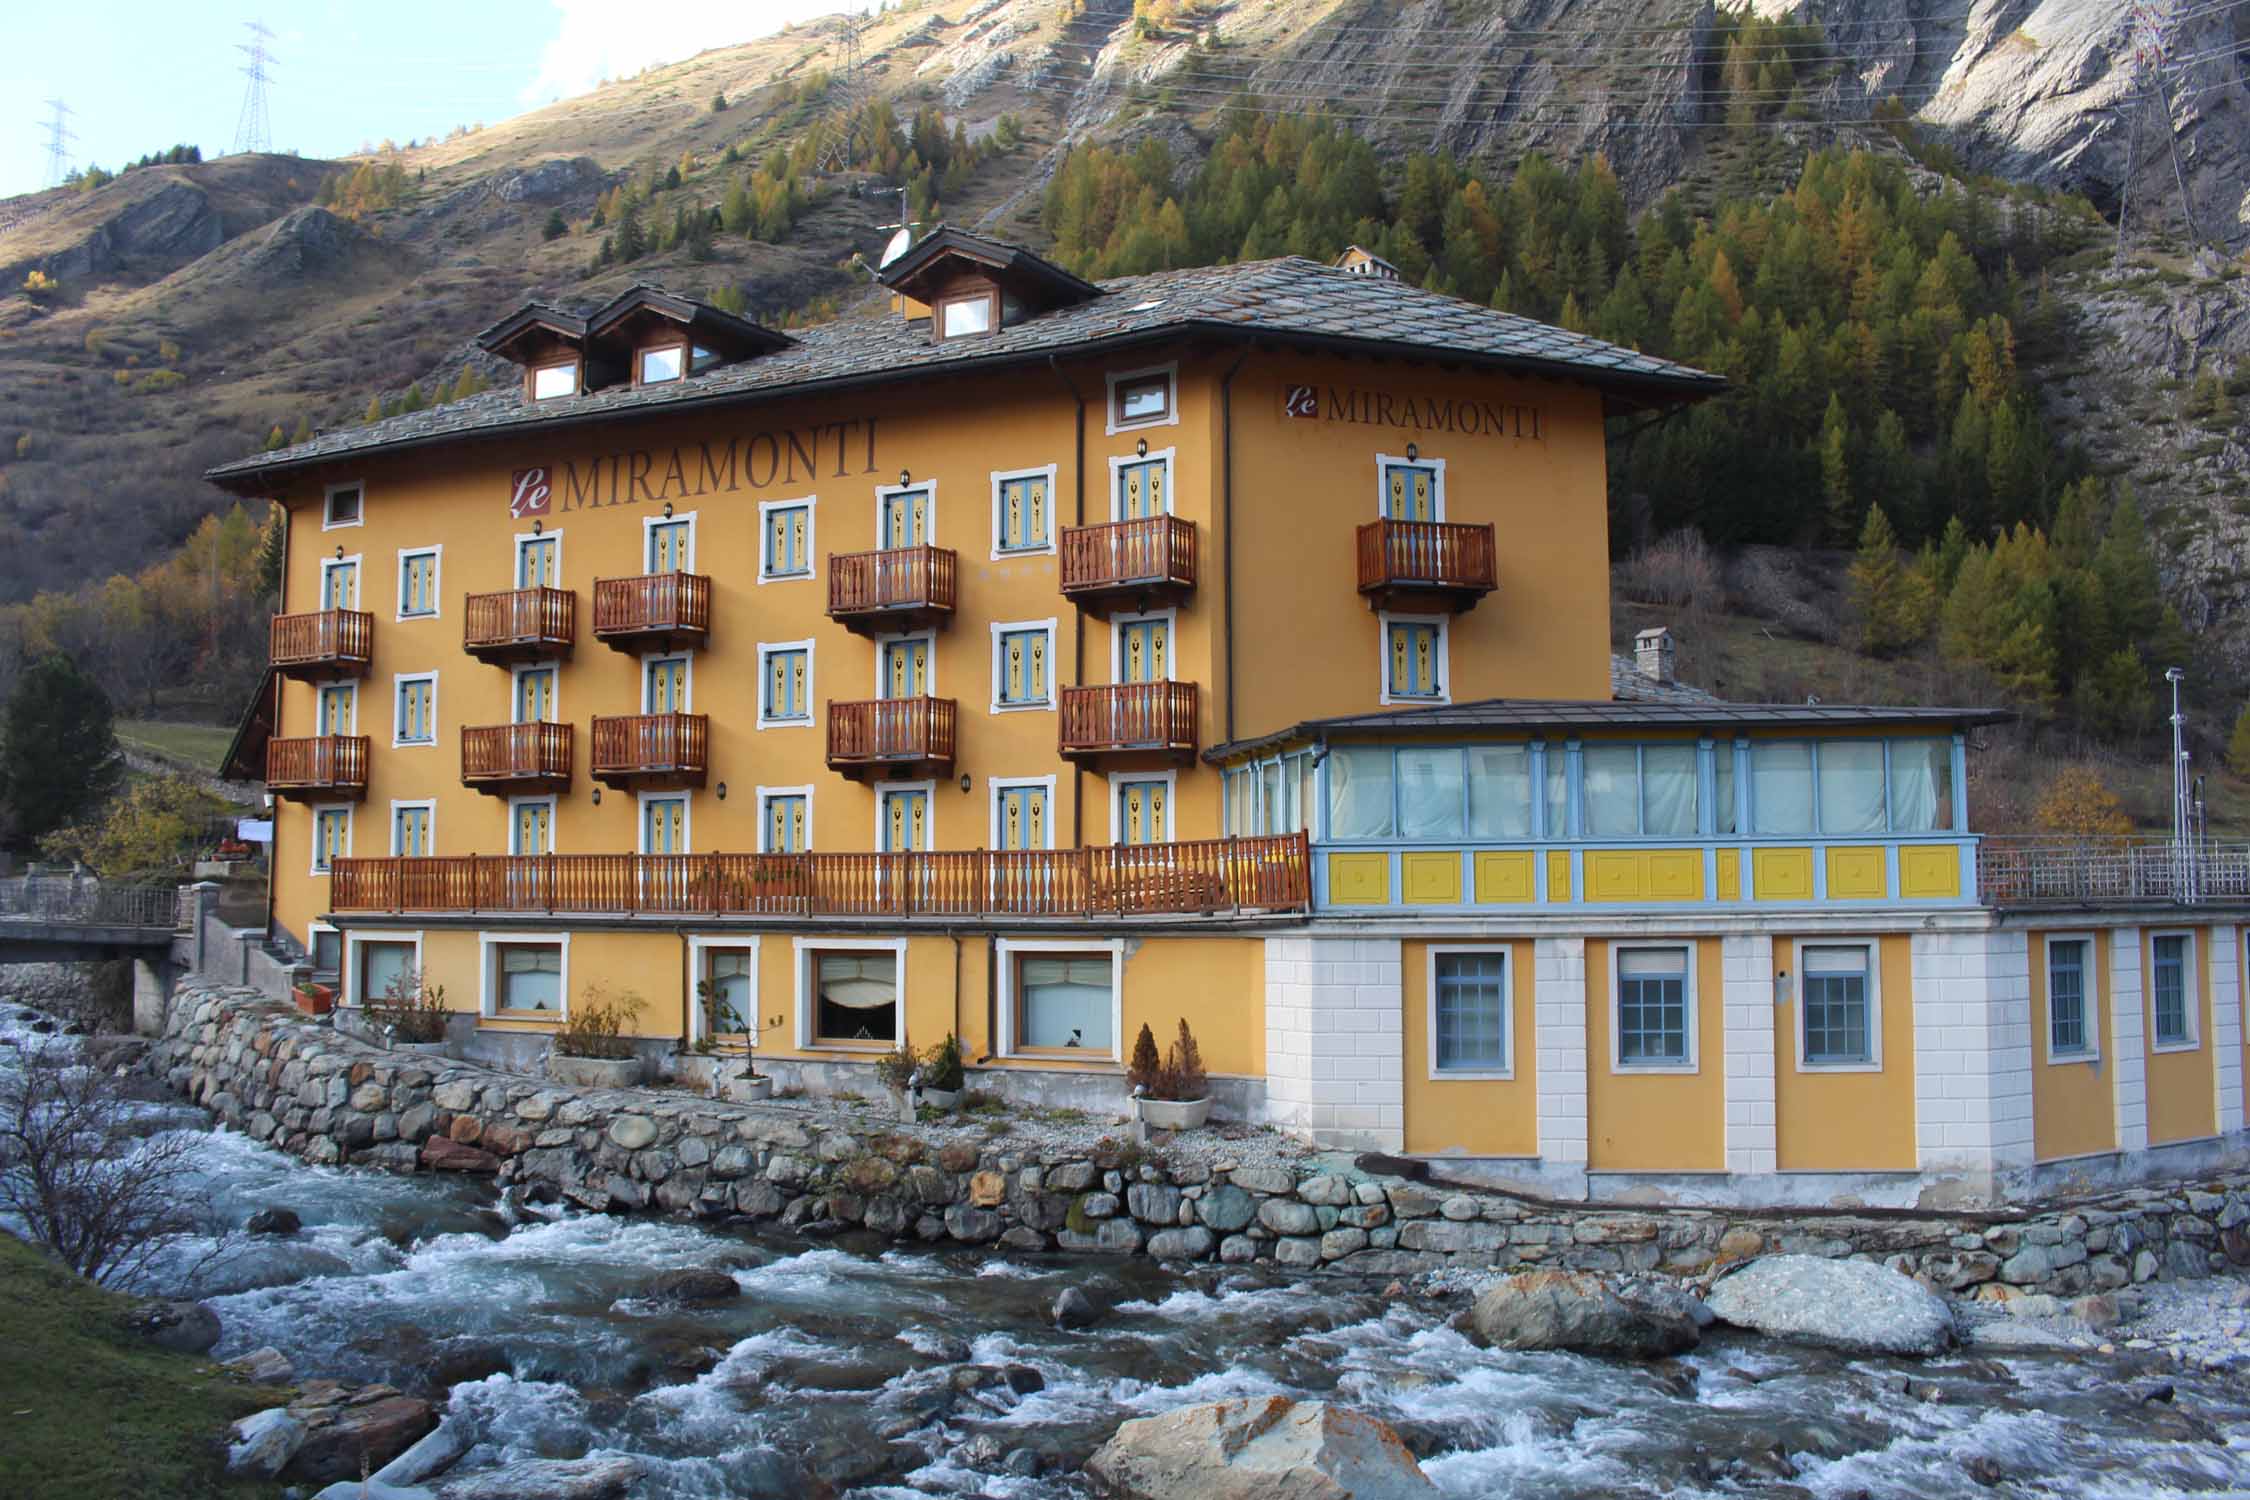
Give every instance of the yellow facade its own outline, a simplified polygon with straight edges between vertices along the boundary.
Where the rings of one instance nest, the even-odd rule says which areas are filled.
[[[1591,1169],[1669,1172],[1721,1171],[1726,1165],[1723,1027],[1723,972],[1718,941],[1694,942],[1695,1054],[1692,1065],[1670,1071],[1620,1066],[1614,1055],[1615,1006],[1611,979],[1617,943],[1588,941],[1585,960],[1588,1103],[1588,1164]],[[1634,946],[1668,940],[1635,938]]]
[[[1435,1045],[1429,983],[1431,943],[1411,940],[1402,943],[1402,989],[1404,1016],[1405,1149],[1412,1152],[1534,1158],[1539,1152],[1536,1103],[1537,1069],[1535,1016],[1526,976],[1533,974],[1534,943],[1524,939],[1504,943],[1515,988],[1507,1053],[1513,1064],[1508,1079],[1436,1077],[1430,1062]]]
[[[1902,934],[1877,938],[1880,1057],[1873,1066],[1853,1068],[1805,1066],[1800,1038],[1802,993],[1797,941],[1778,934],[1772,943],[1776,978],[1792,975],[1787,1002],[1774,1005],[1777,1160],[1783,1171],[1910,1171],[1916,1168],[1914,1003],[1910,939]],[[1822,942],[1850,941],[1823,936]]]
[[[2085,978],[2085,1025],[2094,1044],[2090,1055],[2055,1055],[2049,1007],[2049,944],[2062,934],[2038,931],[2029,935],[2032,1025],[2034,1033],[2033,1075],[2035,1156],[2043,1161],[2114,1151],[2117,1137],[2111,1061],[2106,1061],[2110,1016],[2111,932],[2068,933],[2068,940],[2085,942],[2090,971]]]
[[[2210,983],[2210,941],[2213,934],[2208,929],[2148,928],[2141,935],[2142,988],[2147,1061],[2148,1138],[2151,1145],[2207,1138],[2217,1132],[2215,1087],[2213,1073],[2213,1013]],[[2196,1017],[2193,1042],[2183,1045],[2167,1045],[2156,1040],[2153,945],[2157,936],[2182,932],[2192,939],[2193,952],[2190,998]]]

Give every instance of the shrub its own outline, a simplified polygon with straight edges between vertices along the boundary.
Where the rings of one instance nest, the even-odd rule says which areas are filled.
[[[1635,551],[1618,571],[1617,586],[1627,597],[1677,609],[1699,604],[1715,608],[1724,592],[1724,572],[1716,555],[1698,531],[1686,527]]]
[[[1162,1099],[1185,1102],[1205,1098],[1208,1094],[1208,1079],[1198,1045],[1186,1020],[1183,1016],[1179,1022],[1177,1039],[1168,1050],[1161,1078],[1161,1086],[1156,1096]]]
[[[880,1058],[875,1065],[877,1077],[885,1087],[895,1093],[902,1093],[910,1086],[913,1075],[920,1065],[921,1059],[913,1049],[902,1041],[894,1050]]]
[[[592,1059],[624,1059],[633,1056],[631,1040],[625,1033],[626,1025],[643,1009],[645,1002],[631,990],[614,997],[597,985],[589,985],[555,1034],[553,1048],[559,1055]]]
[[[405,968],[391,978],[382,996],[369,999],[365,1005],[366,1019],[370,1024],[400,1043],[432,1043],[446,1040],[449,1014],[442,986],[426,986],[419,971]]]
[[[1153,1097],[1162,1080],[1163,1063],[1150,1027],[1144,1022],[1138,1033],[1128,1065],[1127,1079],[1129,1085]]]
[[[2033,822],[2041,832],[2090,838],[2119,838],[2132,834],[2133,825],[2119,798],[2093,769],[2083,766],[2065,767],[2048,782],[2033,812]]]
[[[924,1078],[926,1087],[945,1092],[958,1092],[964,1087],[965,1079],[962,1055],[957,1038],[949,1032],[942,1042],[930,1048],[924,1059]]]

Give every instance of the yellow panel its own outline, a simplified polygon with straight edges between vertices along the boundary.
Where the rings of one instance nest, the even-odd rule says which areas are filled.
[[[1703,896],[1703,855],[1701,850],[1656,850],[1646,854],[1648,897],[1653,900],[1684,901],[1700,900]]]
[[[1702,852],[1698,850],[1590,851],[1585,856],[1586,900],[1605,903],[1701,900],[1703,892]]]
[[[1961,894],[1959,849],[1950,845],[1906,845],[1899,849],[1901,894],[1905,898],[1956,898]]]
[[[1417,904],[1459,904],[1461,900],[1461,857],[1457,851],[1412,851],[1401,855],[1403,897],[1406,902]]]
[[[1827,894],[1830,899],[1879,899],[1887,895],[1887,878],[1882,848],[1856,847],[1835,847],[1827,850]]]
[[[1590,850],[1584,854],[1585,899],[1590,902],[1627,902],[1643,899],[1646,863],[1638,853],[1623,851]]]
[[[1548,852],[1548,901],[1553,902],[1568,902],[1571,898],[1571,878],[1569,854],[1565,851],[1555,850]]]
[[[1477,901],[1491,903],[1529,902],[1535,897],[1535,873],[1534,856],[1531,851],[1481,851],[1475,855],[1475,892]]]
[[[1723,901],[1735,901],[1740,899],[1739,851],[1728,848],[1717,850],[1716,857],[1717,897]]]
[[[1804,848],[1763,848],[1754,850],[1752,864],[1755,898],[1759,900],[1809,900],[1813,893],[1812,850]]]
[[[1330,852],[1329,857],[1329,879],[1328,898],[1331,904],[1387,904],[1389,900],[1388,878],[1389,855],[1377,852]]]

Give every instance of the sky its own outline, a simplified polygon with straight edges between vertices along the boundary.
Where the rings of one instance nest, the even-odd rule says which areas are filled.
[[[334,157],[373,143],[442,135],[458,124],[492,123],[645,67],[772,32],[793,21],[864,5],[848,0],[396,0],[350,5],[300,2],[264,10],[263,23],[271,30],[268,108],[273,149]],[[67,104],[71,164],[109,167],[180,142],[200,145],[207,158],[232,149],[246,91],[246,22],[261,18],[253,0],[225,8],[196,0],[86,0],[12,6],[0,55],[0,98],[12,118],[0,119],[0,198],[47,185],[49,99]]]

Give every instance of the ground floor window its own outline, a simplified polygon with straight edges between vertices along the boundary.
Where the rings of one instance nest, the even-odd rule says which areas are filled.
[[[889,950],[821,950],[810,955],[813,984],[813,1042],[817,1045],[893,1045],[898,1041],[899,953]]]
[[[511,943],[495,945],[494,1011],[503,1014],[559,1015],[562,1008],[563,949],[560,943]]]
[[[2187,1046],[2193,1043],[2187,982],[2189,940],[2185,934],[2158,935],[2152,939],[2152,1002],[2155,1042],[2158,1046]]]
[[[1616,1007],[1616,1060],[1621,1067],[1682,1067],[1690,1064],[1689,950],[1683,947],[1623,948],[1617,954]]]
[[[1509,1066],[1507,1031],[1506,955],[1501,951],[1441,951],[1432,956],[1432,1066],[1437,1072],[1504,1072]]]
[[[1865,1064],[1874,1060],[1869,948],[1853,946],[1806,947],[1802,959],[1803,1061],[1808,1065]]]
[[[1084,952],[1032,952],[1015,954],[1015,1040],[1020,1049],[1084,1051],[1107,1057],[1115,1053],[1116,1043],[1112,1022],[1117,999],[1112,955],[1104,951]]]
[[[755,1022],[755,950],[748,947],[707,948],[703,978],[706,1023],[711,1035],[736,1035],[751,1030]]]
[[[2087,1000],[2087,952],[2090,945],[2086,939],[2051,939],[2047,945],[2048,972],[2047,983],[2050,1059],[2089,1055],[2093,1051],[2089,1034],[2089,1008]]]
[[[358,971],[355,977],[354,1003],[361,1005],[393,998],[394,985],[403,999],[409,986],[416,984],[414,946],[411,942],[381,941],[362,941],[355,944]]]
[[[342,934],[334,928],[315,928],[311,934],[310,964],[315,973],[328,974],[339,974],[341,969]]]

